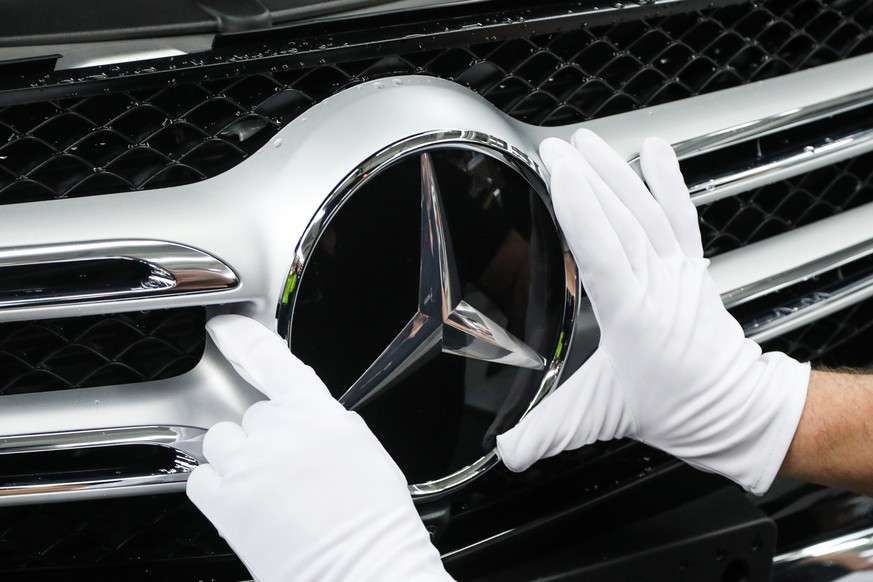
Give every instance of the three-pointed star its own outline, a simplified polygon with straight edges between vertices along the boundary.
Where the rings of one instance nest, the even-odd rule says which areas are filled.
[[[505,329],[462,299],[458,275],[439,186],[430,155],[424,152],[420,157],[421,171],[421,253],[418,309],[400,333],[339,400],[349,409],[355,409],[378,396],[398,380],[428,360],[439,347],[443,352],[473,359],[501,363],[523,368],[542,369],[546,362],[544,358]]]

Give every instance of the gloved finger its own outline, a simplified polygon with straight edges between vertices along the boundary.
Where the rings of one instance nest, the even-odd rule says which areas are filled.
[[[646,181],[653,194],[663,209],[684,254],[691,258],[703,258],[703,253],[697,211],[691,199],[679,166],[678,160],[671,146],[665,141],[659,138],[647,138],[642,145],[640,155],[640,165]]]
[[[218,492],[221,480],[220,477],[209,464],[199,466],[189,475],[186,486],[186,492],[188,496],[197,508],[208,517],[213,520],[213,513],[212,509],[218,501],[219,497]]]
[[[316,403],[321,399],[333,400],[327,388],[313,370],[304,364],[291,353],[287,345],[279,336],[252,319],[237,315],[221,315],[212,318],[206,325],[209,335],[222,353],[244,379],[271,399],[278,399],[287,395],[305,393],[312,396],[309,400]]]
[[[621,296],[616,293],[627,293],[637,287],[637,282],[617,234],[613,228],[575,159],[564,156],[565,148],[560,147],[560,143],[572,150],[568,143],[555,139],[546,139],[540,147],[541,156],[551,175],[551,193],[556,215],[572,252],[576,260],[583,283],[597,314],[602,303],[607,309],[610,298]]]
[[[638,221],[610,187],[606,184],[580,152],[568,143],[561,140],[550,141],[545,139],[542,147],[559,151],[560,155],[570,160],[585,177],[607,217],[611,223],[620,241],[631,266],[640,281],[644,283],[647,277],[647,255],[653,251],[645,233]],[[553,155],[549,151],[546,155]]]
[[[203,454],[218,475],[227,475],[236,464],[247,440],[247,434],[240,425],[231,422],[220,422],[211,427],[204,437],[203,444]]]
[[[268,401],[262,401],[254,404],[247,409],[242,418],[240,423],[243,430],[248,434],[255,434],[259,427],[267,427],[272,426],[275,422],[277,413],[276,406]],[[299,427],[299,423],[295,423],[291,417],[297,410],[291,411],[287,410],[283,410],[282,415],[282,423],[286,422],[290,423],[286,430],[290,430]]]
[[[610,366],[599,349],[562,385],[538,405],[512,429],[497,437],[498,456],[509,469],[516,472],[524,471],[537,460],[548,457],[592,443],[596,440],[637,434],[632,414],[628,413]]]
[[[579,129],[572,137],[572,142],[575,148],[580,151],[603,182],[622,202],[641,226],[656,253],[663,258],[680,252],[669,222],[663,210],[637,175],[630,167],[607,143],[594,133],[586,129]]]

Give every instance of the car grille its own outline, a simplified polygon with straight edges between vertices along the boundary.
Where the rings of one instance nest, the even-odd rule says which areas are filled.
[[[477,91],[501,110],[524,122],[550,126],[579,122],[761,80],[873,51],[873,10],[865,2],[854,0],[840,2],[772,0],[758,4],[740,4],[541,34],[519,34],[512,14],[504,30],[496,28],[490,41],[461,44],[448,35],[440,48],[392,52],[374,59],[344,59],[315,66],[302,66],[297,59],[283,57],[255,74],[178,83],[174,76],[157,85],[129,78],[130,90],[105,93],[98,83],[75,92],[84,96],[6,106],[0,112],[0,205],[182,185],[211,177],[233,167],[259,148],[282,127],[317,102],[341,90],[371,79],[407,74],[431,75],[451,80]],[[282,48],[268,47],[262,54],[282,54]],[[201,58],[190,63],[193,70],[206,64]],[[109,68],[91,77],[112,76]]]
[[[762,344],[764,351],[782,351],[801,361],[806,361],[831,367],[839,367],[868,368],[873,362],[870,351],[870,346],[873,341],[873,300],[868,299],[830,315],[818,319],[813,323]]]
[[[173,377],[191,370],[200,361],[205,345],[205,309],[201,307],[18,322],[0,323],[0,396],[65,389],[120,384],[130,384]]]
[[[467,34],[461,25],[422,48],[388,42],[376,54],[360,55],[353,50],[312,51],[316,57],[299,60],[278,44],[263,53],[276,57],[243,63],[237,71],[212,73],[203,54],[172,61],[180,75],[118,74],[105,67],[95,71],[107,79],[71,84],[76,93],[46,101],[35,91],[0,110],[0,205],[153,189],[188,184],[215,176],[239,164],[310,107],[344,89],[374,79],[407,74],[436,76],[467,86],[515,119],[542,126],[574,123],[719,90],[873,52],[873,6],[856,0],[836,2],[768,0],[711,6],[669,14],[628,10],[613,23],[540,26],[528,29],[516,14],[508,14],[506,25],[491,27],[488,38]],[[156,496],[0,508],[0,578],[5,580],[142,579],[239,581],[248,575],[212,527],[181,493]],[[167,379],[193,370],[204,353],[206,307],[0,323],[0,396]],[[707,257],[712,257],[872,201],[873,154],[867,154],[699,206],[700,222]],[[796,357],[833,365],[867,365],[862,347],[873,339],[873,300],[866,300],[764,343],[765,349],[780,349]],[[491,534],[496,513],[503,513],[507,530],[518,524],[497,503],[487,523],[478,525],[484,539]],[[628,482],[646,477],[651,460],[628,462]],[[763,314],[787,302],[785,295],[771,295],[754,305]],[[539,495],[536,473],[510,483]],[[213,58],[234,67],[232,53],[217,48]],[[341,31],[308,40],[313,48],[329,37],[341,41]],[[610,468],[595,458],[592,475]],[[48,80],[63,87],[68,72]],[[487,504],[472,486],[470,499]],[[815,280],[801,295],[816,293]],[[601,495],[595,482],[588,499]],[[358,35],[380,35],[377,27]],[[560,511],[561,499],[548,511]]]
[[[166,495],[4,508],[0,509],[0,578],[7,580],[25,580],[34,581],[76,578],[94,580],[138,580],[143,564],[147,564],[154,579],[190,579],[235,582],[250,577],[217,532],[183,494]]]
[[[873,201],[873,153],[861,156],[770,184],[698,207],[699,221],[705,256],[712,257],[797,228]]]

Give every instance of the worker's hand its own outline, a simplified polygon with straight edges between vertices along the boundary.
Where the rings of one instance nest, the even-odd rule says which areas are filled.
[[[214,317],[207,325],[210,336],[241,376],[270,399],[250,406],[239,425],[225,421],[211,428],[203,441],[204,454],[211,464],[198,467],[189,478],[187,492],[194,503],[212,522],[259,582],[326,582],[375,580],[393,582],[450,580],[412,502],[403,474],[357,414],[343,409],[312,370],[294,357],[279,337],[251,319],[230,315]]]
[[[661,140],[648,138],[641,148],[641,167],[650,191],[624,161],[591,131],[579,130],[573,137],[574,146],[557,139],[546,139],[539,150],[550,175],[555,212],[579,268],[580,275],[601,330],[600,346],[585,364],[513,429],[497,438],[499,456],[511,470],[522,471],[538,459],[597,441],[629,436],[670,453],[699,468],[727,476],[757,494],[768,489],[788,449],[804,406],[810,367],[777,352],[762,355],[758,344],[745,338],[741,326],[724,308],[703,256],[696,214],[671,147]]]

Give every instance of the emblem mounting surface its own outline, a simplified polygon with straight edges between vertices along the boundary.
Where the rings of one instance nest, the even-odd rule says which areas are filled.
[[[348,176],[322,205],[301,239],[288,280],[294,282],[279,305],[279,324],[294,352],[323,376],[332,393],[348,408],[360,412],[412,483],[410,493],[416,497],[446,492],[478,476],[497,463],[492,436],[510,427],[556,385],[569,345],[575,311],[576,275],[553,221],[544,184],[532,159],[504,141],[470,131],[441,131],[410,137],[380,151]],[[514,255],[526,276],[513,292],[523,307],[514,313],[495,289],[495,281],[482,281],[482,268],[509,239],[522,243]],[[486,218],[498,214],[505,224],[496,229]],[[499,279],[505,274],[505,263],[497,269]],[[413,204],[419,220],[410,222]],[[413,232],[418,242],[411,250]]]

